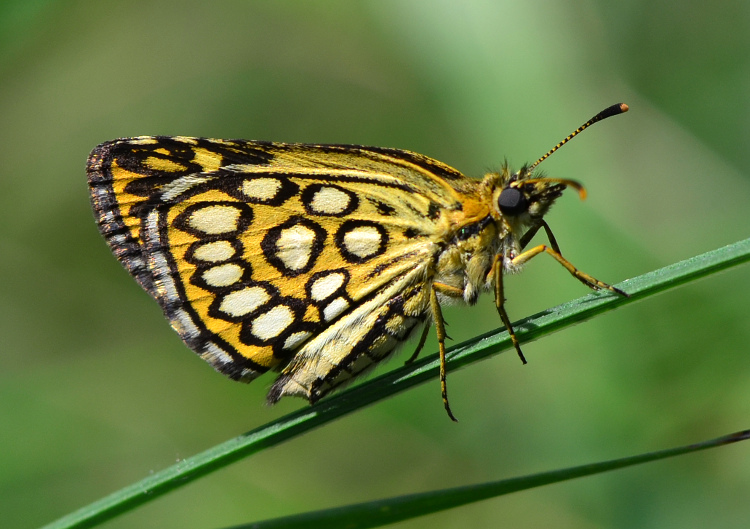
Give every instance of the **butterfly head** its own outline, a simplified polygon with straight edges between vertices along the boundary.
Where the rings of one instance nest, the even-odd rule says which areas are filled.
[[[560,197],[567,186],[577,190],[581,199],[585,199],[586,192],[582,185],[574,180],[553,178],[533,174],[526,165],[521,170],[505,179],[505,184],[497,187],[493,195],[496,211],[511,224],[515,224],[517,220],[522,224],[535,224],[545,215],[556,199]]]
[[[531,165],[523,166],[518,172],[511,174],[506,166],[501,173],[497,174],[491,184],[493,188],[493,203],[497,214],[506,221],[506,227],[512,232],[523,226],[539,225],[543,217],[565,188],[569,186],[577,190],[581,199],[585,199],[586,193],[582,185],[574,180],[550,178],[536,171],[537,166],[578,134],[593,124],[606,118],[626,112],[628,108],[627,104],[621,103],[606,108],[574,131]]]

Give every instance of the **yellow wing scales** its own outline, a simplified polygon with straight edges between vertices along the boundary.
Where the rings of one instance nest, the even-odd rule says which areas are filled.
[[[450,214],[461,211],[477,193],[478,184],[438,161],[407,151],[353,146],[287,144],[177,137],[143,137],[117,140],[100,145],[91,153],[88,169],[92,200],[101,230],[116,256],[162,307],[167,317],[186,343],[214,367],[232,378],[247,381],[272,368],[283,370],[268,396],[273,403],[284,395],[299,395],[314,401],[391,354],[429,315],[429,282],[451,225]]]

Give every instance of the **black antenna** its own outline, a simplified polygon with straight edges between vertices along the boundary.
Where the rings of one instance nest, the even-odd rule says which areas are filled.
[[[610,106],[597,114],[565,138],[528,168],[527,174],[531,174],[535,167],[547,158],[574,137],[590,126],[602,120],[628,111],[629,107],[626,103],[621,103]]]

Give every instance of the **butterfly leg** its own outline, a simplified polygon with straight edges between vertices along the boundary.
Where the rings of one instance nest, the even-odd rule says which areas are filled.
[[[458,422],[450,408],[447,394],[446,371],[446,362],[445,339],[446,337],[445,326],[440,305],[437,296],[437,292],[453,297],[463,297],[463,290],[438,282],[433,282],[430,291],[430,303],[432,314],[432,318],[436,329],[438,341],[440,357],[440,378],[442,399],[447,413],[451,420]]]
[[[525,248],[538,231],[543,227],[545,231],[551,247],[560,254],[562,255],[556,239],[553,234],[547,223],[542,219],[541,222],[532,228],[527,231],[523,236],[520,241],[520,245],[521,249]]]
[[[542,244],[525,251],[514,258],[512,261],[513,265],[519,266],[524,264],[537,255],[544,252],[548,253],[571,273],[574,277],[593,290],[608,290],[624,297],[629,297],[629,295],[621,290],[608,284],[598,280],[591,276],[579,270],[566,259],[562,255],[558,245],[549,227],[543,220],[542,223],[523,237],[521,241],[523,247],[529,242],[531,237],[527,237],[529,233],[533,236],[540,227],[544,227],[549,240],[549,246]]]
[[[416,360],[425,344],[428,334],[430,327],[430,323],[426,323],[415,351],[405,362],[405,366],[409,364]]]
[[[503,285],[502,262],[502,255],[498,254],[495,258],[492,268],[494,272],[495,300],[495,304],[502,321],[505,326],[514,347],[523,364],[527,363],[520,347],[520,345],[504,306],[505,301]]]

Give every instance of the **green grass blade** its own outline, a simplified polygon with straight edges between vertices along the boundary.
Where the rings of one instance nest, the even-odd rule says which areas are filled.
[[[122,489],[50,524],[44,529],[63,529],[92,527],[145,503],[242,458],[282,442],[342,416],[438,376],[439,362],[437,355],[432,355],[326,399],[311,407],[306,407],[261,427],[216,446]],[[597,292],[526,318],[514,324],[521,341],[530,341],[593,316],[648,297],[680,285],[740,264],[750,260],[750,238],[626,281],[617,286],[632,295],[629,299],[606,292]],[[510,347],[510,341],[506,331],[489,333],[451,348],[448,352],[448,369],[452,370],[492,355]]]
[[[365,529],[398,522],[523,490],[645,463],[712,448],[750,439],[750,429],[704,442],[618,459],[503,480],[402,496],[278,518],[236,526],[230,529],[306,529],[324,527],[328,529]]]

